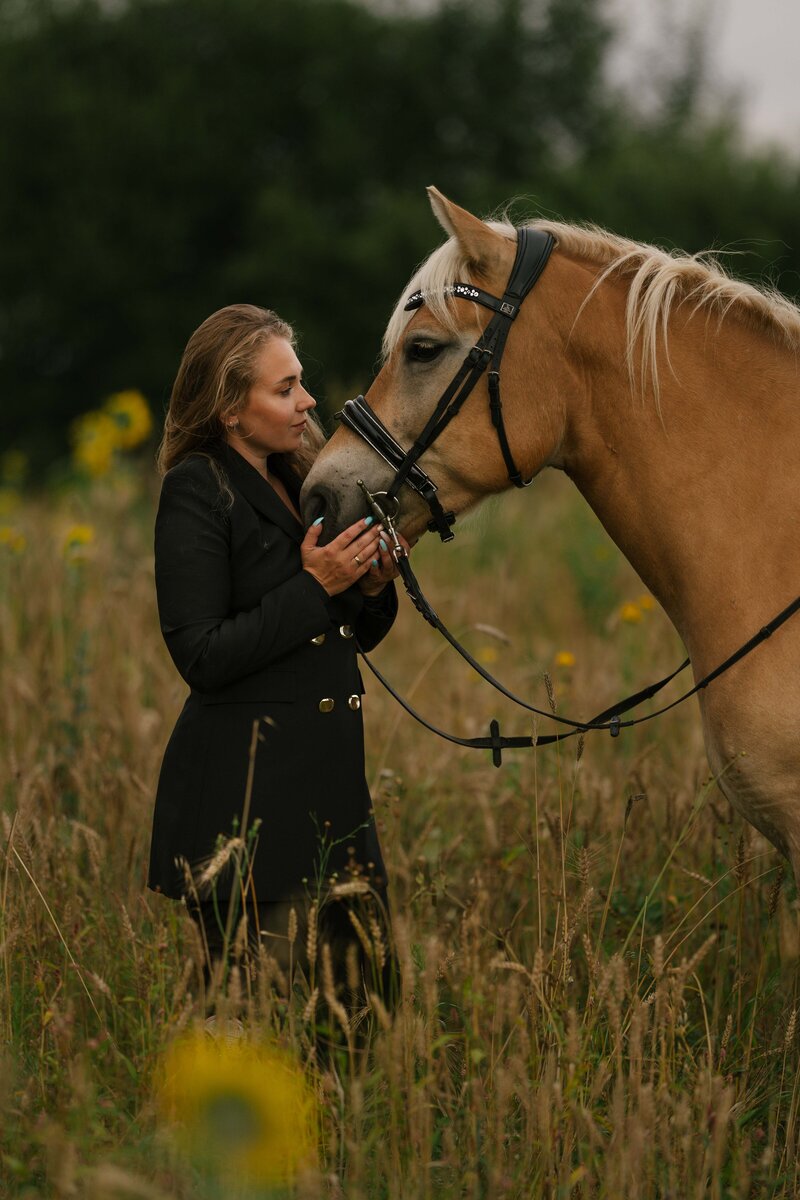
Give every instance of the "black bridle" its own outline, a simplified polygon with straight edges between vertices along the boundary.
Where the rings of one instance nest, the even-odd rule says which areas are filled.
[[[542,231],[519,228],[516,256],[504,295],[500,299],[472,284],[455,283],[447,290],[450,295],[477,303],[493,311],[493,315],[475,346],[468,353],[458,371],[440,398],[422,431],[410,448],[405,451],[361,395],[347,402],[335,418],[362,438],[396,473],[385,493],[377,493],[385,516],[396,517],[398,509],[398,493],[403,485],[409,486],[427,503],[433,517],[427,528],[438,533],[443,542],[452,540],[455,514],[444,511],[437,495],[437,487],[417,462],[458,413],[489,364],[488,383],[490,412],[510,481],[516,487],[527,487],[533,480],[523,480],[514,460],[505,430],[500,392],[500,367],[509,331],[525,298],[535,285],[546,265],[554,245],[553,236]],[[424,293],[418,291],[410,296],[403,308],[408,311],[418,308],[425,302]]]
[[[523,302],[543,272],[555,243],[550,233],[520,227],[515,260],[504,295],[498,299],[477,286],[458,282],[448,289],[449,294],[483,305],[494,313],[481,336],[442,395],[423,430],[410,449],[405,451],[361,396],[347,402],[335,418],[358,435],[396,472],[385,492],[370,493],[361,479],[357,481],[372,513],[391,537],[393,554],[406,590],[418,611],[493,688],[525,710],[568,727],[564,732],[543,736],[502,736],[496,719],[491,722],[489,737],[462,738],[439,729],[420,715],[395,690],[358,645],[366,665],[407,712],[428,729],[447,740],[469,748],[491,749],[494,766],[501,766],[503,749],[536,747],[595,730],[605,730],[617,738],[621,729],[637,725],[667,712],[700,691],[755,649],[800,610],[799,596],[727,658],[672,703],[644,716],[622,720],[623,715],[655,695],[691,664],[688,658],[666,677],[607,708],[589,721],[577,721],[533,706],[506,688],[456,640],[425,597],[393,525],[399,512],[398,492],[403,485],[411,487],[428,505],[433,516],[427,528],[438,533],[443,542],[452,540],[455,514],[444,511],[437,495],[437,487],[417,462],[457,414],[490,362],[488,381],[490,412],[510,481],[515,487],[527,487],[533,479],[523,480],[512,455],[505,430],[500,393],[500,366],[509,330]],[[424,292],[412,293],[404,307],[407,312],[424,304]]]

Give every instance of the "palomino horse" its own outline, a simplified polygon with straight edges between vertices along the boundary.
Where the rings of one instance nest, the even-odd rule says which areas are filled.
[[[510,331],[502,370],[504,426],[519,470],[527,478],[548,466],[568,474],[669,617],[688,648],[696,681],[720,663],[800,593],[800,310],[781,297],[730,279],[712,262],[674,255],[599,230],[540,220],[531,227],[551,232],[557,247]],[[516,231],[509,223],[481,221],[430,188],[431,207],[450,238],[419,268],[390,319],[384,339],[384,363],[367,396],[370,405],[404,449],[410,447],[491,314],[447,289],[460,280],[502,297],[515,254]],[[800,884],[800,621],[798,615],[699,695],[708,760],[731,804],[789,858]],[[484,376],[456,417],[419,462],[437,484],[442,505],[458,514],[510,485],[490,416]],[[325,510],[327,538],[365,513],[358,477],[374,492],[387,488],[395,473],[355,433],[341,427],[320,455],[303,488],[305,515]],[[399,527],[409,539],[423,533],[430,515],[416,494],[401,488]],[[407,312],[404,299],[420,289],[426,302]]]

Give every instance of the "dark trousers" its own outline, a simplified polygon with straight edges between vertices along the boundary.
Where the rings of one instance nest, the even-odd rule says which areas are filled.
[[[386,892],[357,894],[330,893],[315,905],[305,895],[278,901],[247,902],[246,940],[249,961],[256,969],[263,960],[258,951],[262,946],[278,967],[289,992],[300,971],[306,977],[310,991],[317,987],[321,998],[329,1004],[331,997],[343,1003],[347,1012],[367,1002],[370,995],[375,993],[388,1011],[395,1007],[400,992],[396,959],[392,949],[390,919]],[[222,960],[229,898],[196,901],[187,897],[186,906],[199,930],[203,944],[203,971],[206,988],[211,987],[215,966]],[[231,926],[227,963],[242,962],[244,939],[241,932],[242,904],[239,899]]]

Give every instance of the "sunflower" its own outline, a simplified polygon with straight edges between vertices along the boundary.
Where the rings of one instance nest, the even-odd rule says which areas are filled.
[[[75,524],[68,529],[64,536],[62,545],[64,556],[71,560],[80,560],[87,557],[88,549],[93,543],[95,539],[95,531],[93,526],[86,524]]]
[[[153,420],[145,397],[138,390],[126,390],[111,395],[105,402],[103,410],[116,424],[116,445],[123,450],[128,450],[136,447],[148,438],[153,429]]]
[[[73,448],[73,460],[76,466],[87,474],[95,478],[107,474],[111,468],[118,441],[117,425],[111,415],[98,411],[90,411],[73,420],[70,431]]]
[[[642,609],[638,603],[628,602],[621,606],[619,613],[620,619],[624,622],[630,624],[636,624],[641,622],[643,618],[643,614]]]
[[[275,1185],[291,1182],[300,1170],[313,1164],[315,1143],[315,1105],[312,1093],[298,1064],[276,1047],[241,1039],[211,1039],[204,1031],[181,1035],[168,1046],[157,1071],[157,1099],[164,1118],[172,1125],[176,1139],[198,1164],[253,1184]]]

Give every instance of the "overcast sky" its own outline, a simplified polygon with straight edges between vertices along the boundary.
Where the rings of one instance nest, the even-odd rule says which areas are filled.
[[[742,92],[742,117],[750,138],[755,141],[778,141],[800,154],[800,0],[608,0],[610,11],[618,17],[626,30],[619,68],[627,78],[655,50],[668,44],[671,32],[699,13],[706,12],[711,33],[711,63],[715,77],[721,82],[737,86]]]

